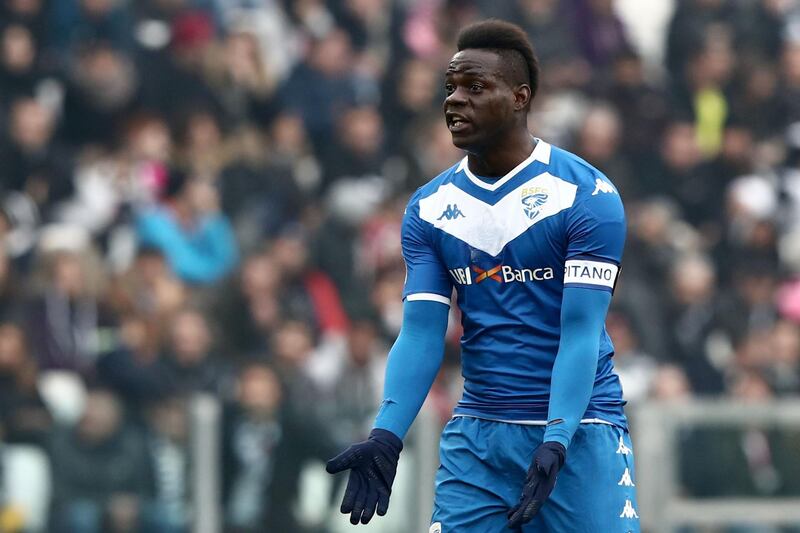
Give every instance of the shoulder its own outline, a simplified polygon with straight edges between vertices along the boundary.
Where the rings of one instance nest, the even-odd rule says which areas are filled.
[[[410,208],[418,206],[419,201],[434,194],[444,185],[453,181],[455,175],[458,171],[462,163],[461,159],[460,161],[443,171],[435,177],[417,189],[411,196],[408,203],[407,212]]]
[[[430,211],[432,201],[437,198],[436,193],[444,186],[453,181],[454,175],[459,167],[460,162],[444,171],[416,190],[411,196],[403,214],[402,231],[404,242],[414,240],[421,243],[426,240],[431,228],[429,217],[425,217],[425,212]]]
[[[595,196],[599,193],[613,194],[619,197],[618,192],[611,179],[594,166],[578,156],[564,149],[551,145],[550,172],[560,178],[578,186],[578,196],[587,192]]]
[[[594,212],[599,215],[617,217],[624,217],[624,208],[618,191],[611,180],[601,171],[576,155],[563,149],[553,146],[551,150],[550,173],[567,182],[577,186],[573,211],[584,213],[589,212]]]

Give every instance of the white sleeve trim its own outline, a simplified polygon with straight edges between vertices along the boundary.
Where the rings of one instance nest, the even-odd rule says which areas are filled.
[[[407,295],[405,299],[408,301],[433,301],[441,303],[450,306],[450,298],[438,294],[432,293],[415,293]]]
[[[564,284],[576,283],[606,287],[613,289],[617,278],[619,267],[611,263],[606,262],[583,260],[566,260],[565,267]]]

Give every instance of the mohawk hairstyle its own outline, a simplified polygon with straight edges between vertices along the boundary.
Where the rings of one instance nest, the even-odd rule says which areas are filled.
[[[532,46],[528,37],[524,30],[515,24],[497,19],[490,19],[469,25],[460,31],[457,38],[457,51],[468,49],[485,49],[494,51],[502,56],[505,60],[506,68],[513,77],[509,82],[526,83],[531,87],[531,101],[537,92],[539,79],[539,65]]]

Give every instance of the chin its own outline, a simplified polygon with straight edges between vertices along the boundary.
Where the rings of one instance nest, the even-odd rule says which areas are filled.
[[[471,136],[468,137],[466,136],[451,135],[453,145],[458,148],[465,151],[471,151],[469,150],[477,145],[476,140]]]

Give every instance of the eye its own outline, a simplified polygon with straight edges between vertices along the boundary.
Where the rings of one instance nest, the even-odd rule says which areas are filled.
[[[483,87],[481,84],[477,83],[473,83],[470,87],[470,90],[475,93],[482,91]]]
[[[455,87],[454,85],[450,83],[446,83],[445,86],[445,90],[447,95],[449,95],[453,93],[455,89]]]

